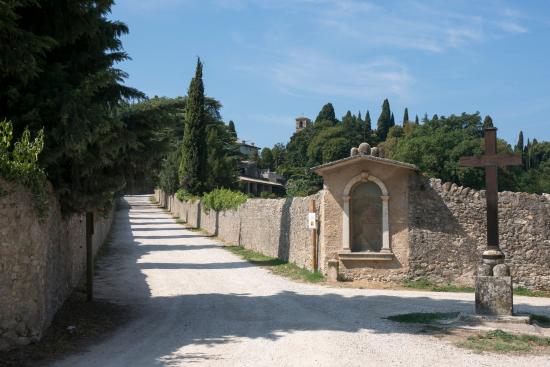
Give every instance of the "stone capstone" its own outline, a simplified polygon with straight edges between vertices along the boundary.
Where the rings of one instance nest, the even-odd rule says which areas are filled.
[[[510,276],[510,271],[509,267],[505,264],[498,264],[492,269],[494,277],[495,276],[506,276],[504,277]]]
[[[371,148],[369,144],[365,142],[364,142],[360,144],[358,148],[359,154],[365,155],[369,155],[371,152]]]

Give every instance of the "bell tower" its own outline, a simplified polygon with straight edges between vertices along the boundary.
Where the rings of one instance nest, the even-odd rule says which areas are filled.
[[[308,118],[304,116],[300,116],[295,119],[296,121],[296,133],[302,130],[308,126],[311,125],[312,121]]]

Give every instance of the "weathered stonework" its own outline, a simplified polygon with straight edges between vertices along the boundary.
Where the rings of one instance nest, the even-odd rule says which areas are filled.
[[[425,277],[438,282],[449,282],[473,286],[476,272],[481,263],[481,254],[486,247],[486,213],[485,190],[479,191],[434,179],[427,179],[419,174],[411,178],[409,185],[410,199],[409,208],[410,278]],[[500,192],[499,197],[499,232],[500,246],[506,257],[506,263],[510,268],[511,275],[516,285],[539,289],[550,289],[550,210],[550,196],[509,192]]]
[[[492,316],[502,315],[513,316],[513,301],[512,278],[509,276],[477,276],[475,282],[475,286],[476,290],[475,295],[475,313],[481,315],[494,315]]]
[[[315,199],[318,209],[323,192],[304,198],[266,199],[251,199],[235,210],[229,210],[218,213],[211,211],[207,213],[202,209],[200,201],[190,202],[183,202],[172,196],[167,196],[158,189],[155,194],[158,201],[162,204],[174,215],[180,218],[193,227],[200,227],[210,234],[215,235],[225,242],[242,246],[269,256],[292,262],[299,266],[310,270],[313,269],[310,231],[307,227],[308,204],[310,199]]]
[[[73,215],[63,219],[57,199],[49,194],[49,209],[43,221],[39,222],[30,192],[22,186],[0,179],[0,187],[5,194],[0,197],[0,350],[7,349],[15,345],[28,343],[39,338],[50,323],[55,313],[80,280],[85,268],[86,251],[85,230],[85,219],[83,215]],[[112,215],[107,218],[96,218],[93,246],[95,254],[105,239],[111,225]]]
[[[420,173],[406,174],[402,171],[386,169],[379,172],[371,168],[371,173],[380,177],[387,183],[389,194],[389,226],[393,261],[364,260],[342,261],[339,254],[342,247],[342,200],[329,192],[328,188],[311,197],[280,199],[252,199],[234,211],[204,213],[200,208],[200,202],[184,203],[157,190],[157,199],[173,213],[195,227],[201,227],[230,243],[238,244],[271,256],[291,261],[304,268],[312,269],[310,233],[306,226],[309,198],[316,198],[319,223],[319,269],[327,275],[327,261],[339,260],[339,278],[396,281],[424,277],[434,282],[473,286],[478,268],[482,268],[481,254],[486,247],[485,192],[425,178]],[[504,192],[499,194],[499,220],[500,242],[515,285],[536,289],[550,289],[550,195]],[[340,192],[357,171],[352,165],[350,172],[340,173],[342,183],[332,191]],[[492,275],[491,268],[486,275]]]

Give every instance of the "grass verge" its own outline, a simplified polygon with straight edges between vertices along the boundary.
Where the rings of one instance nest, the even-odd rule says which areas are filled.
[[[301,268],[294,264],[270,257],[254,251],[245,248],[241,246],[225,246],[226,249],[231,252],[256,265],[268,268],[274,273],[295,280],[316,283],[321,282],[325,280],[324,276],[319,272],[314,272]]]
[[[457,286],[450,284],[445,284],[443,285],[434,283],[425,278],[422,278],[414,280],[405,280],[402,285],[406,288],[418,289],[427,290],[438,292],[456,292],[471,293],[476,290],[472,287],[461,286]]]
[[[539,291],[531,290],[527,288],[523,287],[518,287],[514,289],[513,293],[516,295],[524,296],[537,297],[550,297],[550,291]]]
[[[403,281],[402,285],[406,288],[426,290],[438,292],[456,292],[471,293],[475,292],[475,288],[471,287],[464,286],[460,286],[449,284],[438,284],[431,281],[425,278],[421,278],[414,280],[407,280]],[[518,287],[513,290],[514,295],[526,296],[535,297],[550,297],[550,291],[536,291],[532,290],[522,287]]]
[[[550,338],[544,338],[532,335],[517,335],[508,333],[497,329],[486,333],[468,337],[466,341],[457,343],[457,346],[464,348],[471,349],[478,352],[485,352],[485,351],[506,353],[517,352],[530,352],[535,349],[544,350],[550,350]]]
[[[387,319],[397,322],[406,323],[414,323],[433,324],[439,321],[453,319],[459,316],[459,312],[454,312],[442,313],[436,312],[434,313],[416,313],[400,314],[387,317]]]

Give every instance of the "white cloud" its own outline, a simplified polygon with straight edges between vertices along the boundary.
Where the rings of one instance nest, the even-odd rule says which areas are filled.
[[[529,32],[528,31],[528,29],[512,21],[503,21],[498,23],[498,24],[503,31],[510,33],[520,34]]]
[[[282,90],[290,95],[313,94],[328,96],[336,96],[364,100],[375,98],[382,92],[386,95],[402,99],[408,95],[413,79],[405,66],[390,59],[383,58],[357,63],[343,62],[319,53],[302,50],[294,50],[289,52],[279,61],[263,66],[247,67],[246,69],[263,75],[271,80]]]

